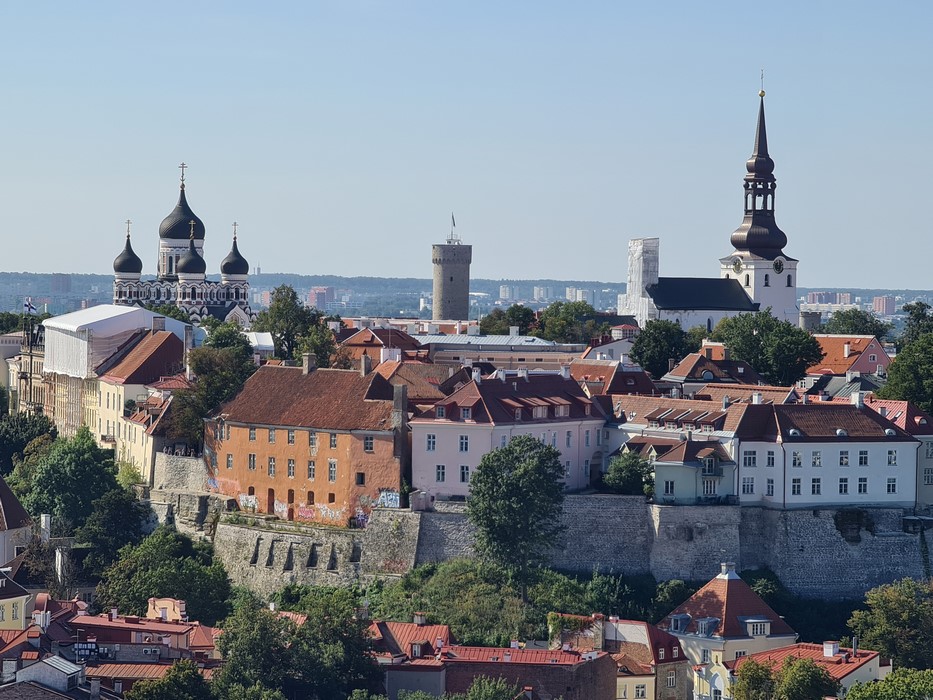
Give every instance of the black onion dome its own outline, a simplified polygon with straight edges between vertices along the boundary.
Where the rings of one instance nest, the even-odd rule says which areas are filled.
[[[221,264],[221,273],[225,275],[246,275],[249,271],[249,265],[246,259],[240,253],[238,249],[236,236],[234,237],[231,251],[224,259]]]
[[[179,260],[176,267],[177,274],[204,274],[206,271],[206,264],[204,260],[197,251],[195,245],[193,235],[189,240],[189,249]]]
[[[113,269],[115,273],[132,274],[139,274],[142,272],[143,264],[142,260],[136,255],[131,246],[129,233],[126,237],[126,242],[124,250],[115,258],[113,265]]]
[[[191,221],[194,221],[194,237],[199,240],[203,240],[205,236],[205,227],[203,223],[191,209],[187,202],[185,192],[185,187],[182,183],[178,203],[174,209],[161,223],[159,229],[159,238],[182,240],[189,238],[191,231]]]

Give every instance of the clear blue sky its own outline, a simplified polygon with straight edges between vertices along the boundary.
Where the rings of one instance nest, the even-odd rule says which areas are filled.
[[[786,253],[800,259],[799,285],[931,288],[929,203],[933,180],[931,3],[827,2],[380,2],[2,3],[0,18],[3,105],[0,119],[3,241],[0,270],[107,272],[123,244],[124,219],[134,220],[133,241],[148,274],[154,272],[158,224],[175,204],[179,161],[188,162],[188,200],[207,226],[206,255],[210,274],[229,249],[232,221],[240,222],[240,251],[266,272],[429,277],[431,243],[443,241],[453,209],[462,238],[473,245],[474,277],[625,280],[627,239],[660,236],[662,275],[717,276],[718,258],[730,253],[729,236],[741,219],[741,181],[754,134],[760,68],[764,67],[769,139],[778,179],[777,216],[790,241]]]

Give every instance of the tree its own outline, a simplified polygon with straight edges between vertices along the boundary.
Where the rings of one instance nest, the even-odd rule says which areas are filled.
[[[183,310],[177,306],[170,304],[164,304],[160,305],[154,304],[148,304],[143,307],[157,314],[163,316],[177,320],[187,324],[191,323],[189,315]]]
[[[244,335],[240,326],[234,322],[216,322],[212,324],[207,338],[203,346],[218,349],[230,348],[236,350],[248,359],[252,359],[253,350],[248,338]]]
[[[83,525],[75,531],[76,542],[90,545],[91,549],[84,561],[85,570],[96,576],[101,576],[106,568],[116,561],[120,549],[127,545],[136,545],[143,539],[143,527],[150,514],[149,509],[139,502],[133,493],[123,488],[119,488],[110,491],[92,503],[92,512]]]
[[[910,401],[926,412],[933,412],[933,332],[921,335],[903,348],[889,365],[887,382],[877,393],[880,398]]]
[[[34,471],[27,492],[22,501],[25,508],[34,517],[44,513],[50,514],[60,531],[69,534],[82,525],[93,511],[93,503],[109,491],[117,488],[116,471],[111,451],[99,448],[87,427],[83,425],[73,438],[60,440],[54,444]]]
[[[504,447],[494,449],[483,456],[471,480],[471,495],[467,510],[469,519],[477,527],[477,549],[485,557],[503,567],[518,579],[522,590],[522,601],[527,600],[528,573],[534,563],[540,561],[556,541],[563,528],[559,523],[564,495],[564,473],[560,452],[529,435],[519,435]]]
[[[769,700],[773,699],[774,683],[771,668],[750,658],[743,662],[737,671],[737,679],[732,688],[732,692],[734,700]]]
[[[933,670],[918,670],[903,668],[897,668],[881,681],[866,684],[856,683],[849,690],[845,700],[933,700]]]
[[[273,290],[269,307],[259,313],[251,326],[254,331],[271,333],[276,347],[276,357],[283,359],[293,359],[299,346],[299,339],[307,334],[310,327],[319,321],[320,315],[302,303],[293,287],[286,285],[281,285]]]
[[[307,330],[305,334],[299,339],[298,346],[300,354],[311,353],[316,356],[316,363],[318,367],[325,368],[331,366],[331,359],[334,358],[339,362],[341,358],[336,358],[337,348],[334,334],[326,324],[326,319],[319,317]]]
[[[449,700],[514,700],[521,692],[521,687],[510,684],[502,678],[492,678],[485,676],[476,676],[473,681],[468,691],[464,694],[457,694],[449,696]]]
[[[866,609],[854,611],[848,625],[859,638],[862,647],[878,651],[882,656],[891,658],[895,666],[919,669],[933,668],[933,580],[919,581],[907,578],[895,582],[879,586],[868,591],[865,598]]]
[[[632,359],[656,379],[660,378],[669,371],[669,360],[679,361],[691,352],[695,352],[698,348],[678,324],[667,320],[651,320],[646,323],[644,329],[635,337],[630,354]]]
[[[772,671],[774,679],[774,700],[810,700],[821,699],[827,696],[836,696],[840,684],[828,674],[827,670],[819,666],[811,659],[787,658],[780,669]]]
[[[220,697],[231,698],[238,697],[236,690],[258,686],[270,690],[280,690],[284,685],[287,673],[291,670],[292,658],[290,643],[294,626],[292,622],[266,609],[257,602],[241,605],[223,623],[223,634],[217,639],[217,647],[225,662],[214,679],[213,684]]]
[[[538,326],[532,333],[540,337],[557,342],[568,343],[587,343],[593,338],[601,335],[608,331],[608,323],[598,323],[597,318],[597,313],[591,305],[585,302],[565,302],[559,301],[551,304],[539,313]]]
[[[607,490],[616,493],[628,495],[644,495],[651,496],[654,491],[653,467],[637,453],[629,451],[616,456],[611,460],[606,473],[603,477],[603,483]]]
[[[784,386],[792,385],[806,374],[806,369],[822,359],[823,353],[818,342],[807,332],[785,321],[781,321],[772,315],[769,310],[726,318],[719,322],[713,332],[713,339],[724,343],[729,349],[734,359],[745,361],[772,384]]]
[[[174,700],[214,700],[210,686],[201,674],[196,663],[189,659],[183,659],[175,662],[161,679],[139,681],[125,695],[126,700],[166,700],[170,698]]]
[[[127,614],[144,615],[150,597],[171,597],[185,600],[188,614],[193,619],[212,625],[227,614],[231,589],[229,579],[220,561],[213,559],[210,544],[198,543],[168,527],[161,526],[135,546],[128,545],[121,549],[118,560],[104,572],[97,590],[99,604],[105,608],[116,607]]]
[[[907,315],[904,329],[897,342],[898,350],[900,351],[925,334],[933,333],[933,315],[930,304],[918,301],[903,305],[903,310]]]
[[[57,435],[57,430],[51,420],[45,416],[24,414],[19,413],[0,417],[0,476],[7,476],[14,467],[13,456],[18,453],[22,453],[33,440],[44,435],[50,435],[53,441]]]
[[[835,312],[821,329],[823,333],[842,335],[873,335],[879,340],[883,340],[891,330],[891,324],[883,322],[871,312],[856,308],[852,308]]]
[[[504,311],[498,307],[494,308],[491,312],[482,318],[480,322],[480,332],[485,335],[510,335],[510,327],[518,327],[520,335],[528,335],[536,320],[534,310],[519,304],[514,304]]]

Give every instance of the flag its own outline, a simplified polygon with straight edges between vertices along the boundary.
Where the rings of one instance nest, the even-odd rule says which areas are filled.
[[[24,313],[32,315],[36,312],[36,307],[32,304],[31,299],[27,297],[24,301]]]
[[[451,223],[453,228],[457,227],[456,226],[455,217],[454,219],[454,214],[452,211],[451,216]]]

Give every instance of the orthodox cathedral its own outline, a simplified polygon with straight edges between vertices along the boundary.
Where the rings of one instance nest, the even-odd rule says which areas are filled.
[[[633,239],[629,244],[627,293],[619,298],[619,313],[634,315],[642,328],[648,320],[664,319],[677,322],[685,329],[700,325],[710,331],[723,318],[770,308],[774,317],[799,325],[796,282],[798,261],[786,255],[783,250],[787,243],[787,236],[776,224],[774,213],[776,182],[773,172],[775,165],[768,151],[764,106],[765,91],[761,90],[757,127],[753,152],[746,164],[747,173],[744,179],[744,220],[729,238],[734,252],[719,260],[720,278],[683,278],[659,277],[659,238]]]
[[[203,251],[205,225],[191,209],[186,198],[184,170],[187,166],[183,162],[179,198],[174,210],[161,222],[159,229],[159,251],[156,280],[141,280],[143,263],[131,246],[128,221],[125,248],[112,263],[115,275],[113,303],[123,305],[175,305],[184,311],[195,325],[210,316],[222,321],[233,321],[247,328],[255,316],[249,306],[248,261],[239,253],[235,223],[231,250],[220,265],[220,281],[207,279]]]

